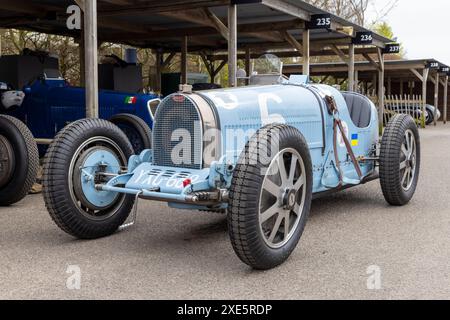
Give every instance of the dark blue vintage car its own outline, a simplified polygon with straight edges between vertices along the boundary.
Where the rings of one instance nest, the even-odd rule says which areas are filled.
[[[85,88],[71,86],[66,80],[59,76],[58,72],[47,71],[41,76],[23,88],[24,98],[22,103],[15,103],[0,108],[0,113],[12,116],[20,120],[26,124],[40,145],[40,151],[41,157],[45,151],[46,147],[61,129],[70,123],[85,117]],[[160,101],[159,96],[152,94],[127,93],[101,90],[99,94],[99,118],[108,120],[119,126],[129,139],[136,153],[151,147],[151,131],[154,115]],[[6,97],[10,92],[2,92]]]

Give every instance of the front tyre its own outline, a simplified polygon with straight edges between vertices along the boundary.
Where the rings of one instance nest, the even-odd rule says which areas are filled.
[[[255,269],[264,270],[275,268],[287,260],[297,245],[303,232],[310,209],[312,196],[312,165],[308,146],[305,139],[299,131],[292,127],[284,125],[269,125],[261,130],[249,141],[241,155],[233,175],[228,211],[229,234],[234,249],[239,258],[245,263]]]
[[[416,190],[419,178],[421,158],[419,130],[413,119],[409,115],[401,114],[397,114],[389,123],[383,135],[381,147],[380,162],[380,180],[383,193],[386,200],[389,204],[396,206],[403,206],[410,202]]]
[[[53,141],[48,150],[44,162],[43,194],[46,206],[54,222],[65,232],[80,239],[95,239],[113,234],[126,220],[134,205],[134,197],[110,192],[96,190],[96,184],[105,183],[111,175],[117,174],[127,166],[127,161],[133,153],[132,146],[122,131],[116,126],[108,121],[97,119],[84,119],[73,123],[62,130]]]

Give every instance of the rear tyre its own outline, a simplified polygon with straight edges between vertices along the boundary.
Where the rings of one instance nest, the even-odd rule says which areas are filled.
[[[380,159],[380,180],[383,193],[386,200],[389,204],[396,206],[402,206],[407,204],[412,198],[416,190],[419,178],[421,157],[419,131],[413,119],[409,115],[401,114],[397,114],[389,123],[385,131],[382,139]]]
[[[37,146],[31,133],[25,124],[15,118],[4,115],[0,115],[0,206],[7,206],[20,201],[27,195],[35,182],[39,165],[39,156]]]
[[[126,136],[118,127],[107,121],[98,119],[85,119],[73,123],[62,130],[56,137],[47,152],[44,162],[43,193],[46,206],[54,222],[65,232],[80,239],[95,239],[113,234],[126,220],[134,205],[134,197],[115,193],[96,190],[95,185],[106,182],[108,176],[100,173],[116,174],[127,166],[127,161],[133,153],[132,147]]]
[[[151,149],[152,132],[149,126],[140,118],[134,115],[128,114],[119,114],[112,117],[110,121],[116,125],[124,132],[128,139],[131,143],[135,154],[139,154],[143,151],[147,149]]]
[[[286,261],[296,247],[302,235],[310,210],[312,194],[312,165],[308,146],[302,134],[294,128],[284,125],[269,125],[261,130],[249,141],[241,155],[233,175],[228,210],[229,233],[234,250],[240,259],[245,263],[255,269],[264,270],[275,268]]]

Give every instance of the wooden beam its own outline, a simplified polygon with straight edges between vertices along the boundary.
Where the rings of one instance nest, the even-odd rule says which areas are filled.
[[[415,69],[410,69],[411,72],[422,82],[424,82],[424,78],[423,75],[422,75]]]
[[[381,68],[380,64],[375,61],[369,54],[364,53],[363,56],[376,70],[381,71],[385,72],[384,71],[384,67],[383,66],[383,71]]]
[[[167,0],[163,1],[138,1],[133,1],[134,5],[130,5],[125,7],[121,7],[103,8],[99,11],[99,16],[115,16],[139,14],[143,14],[147,13],[152,14],[157,14],[165,12],[181,11],[185,10],[196,9],[203,7],[212,7],[228,5],[231,2],[228,0],[214,0],[210,1],[198,0],[189,1],[175,0]]]
[[[310,56],[334,56],[335,52],[330,49],[323,49],[315,50],[313,47],[310,51]],[[297,57],[299,56],[298,51],[279,51],[275,53],[278,57],[282,58]],[[254,49],[255,50],[251,50],[251,59],[255,59],[268,52],[266,50],[262,50],[259,47],[258,50]],[[213,54],[208,57],[209,59],[214,61],[227,59],[227,54]],[[367,50],[363,48],[355,48],[355,55],[360,55]],[[245,59],[245,53],[238,54],[238,59]],[[345,55],[348,53],[348,49],[340,49]],[[372,53],[373,49],[370,49],[369,53]],[[250,49],[249,47],[244,50]]]
[[[212,11],[208,8],[203,8],[202,10],[211,23],[219,32],[222,36],[222,37],[228,41],[229,34],[228,28]]]
[[[227,65],[228,61],[227,60],[223,60],[225,61],[222,61],[218,67],[214,70],[214,77],[216,77],[223,68]]]
[[[334,44],[330,46],[331,50],[344,62],[348,65],[349,63],[349,57],[336,45]]]
[[[297,6],[291,4],[284,1],[278,0],[262,0],[261,3],[271,8],[276,10],[301,19],[305,21],[310,21],[311,17],[310,13],[305,10],[302,9]]]
[[[222,69],[227,65],[228,61],[226,60],[225,60],[221,62],[218,67],[214,69],[214,78],[217,77],[217,76]]]
[[[176,55],[176,54],[177,53],[173,52],[169,54],[167,58],[162,61],[161,66],[163,68],[167,67]]]
[[[119,32],[109,36],[109,41],[119,41],[125,38],[128,39],[140,40],[170,38],[170,37],[177,38],[186,35],[191,37],[194,36],[210,36],[216,34],[220,34],[212,23],[208,20],[208,25],[204,25],[199,27],[194,27],[170,29],[157,30],[139,27],[140,26],[130,25],[125,32]],[[297,20],[291,20],[279,24],[273,23],[262,23],[242,24],[237,26],[238,33],[243,34],[251,34],[256,37],[267,38],[267,33],[281,30],[285,30],[285,28],[297,28],[302,24]],[[121,25],[115,20],[109,23],[115,22],[116,28],[120,28]],[[277,36],[275,40],[283,43],[283,39]],[[133,35],[129,34],[128,29],[133,30],[134,27]],[[185,13],[176,13],[176,15],[185,15]],[[272,33],[271,39],[272,45],[274,37]],[[102,23],[105,21],[101,19]]]
[[[208,60],[207,56],[205,54],[201,53],[200,52],[200,56],[207,70],[210,77],[210,83],[214,83],[214,63]]]
[[[302,44],[299,43],[295,37],[291,35],[288,31],[283,31],[285,32],[281,32],[281,35],[285,40],[287,42],[296,50],[298,51],[300,57],[303,53],[303,48]]]

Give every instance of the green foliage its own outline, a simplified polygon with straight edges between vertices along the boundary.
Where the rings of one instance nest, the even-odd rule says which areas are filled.
[[[385,37],[390,39],[394,39],[394,33],[392,28],[388,23],[384,21],[379,23],[374,26],[373,31]]]

